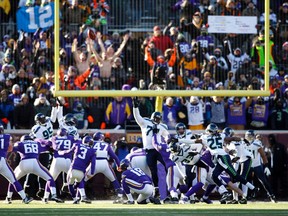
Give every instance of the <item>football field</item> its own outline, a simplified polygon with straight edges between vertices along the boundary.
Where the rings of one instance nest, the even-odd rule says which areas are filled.
[[[61,216],[66,215],[74,215],[83,216],[87,215],[124,216],[141,216],[145,215],[152,216],[178,216],[182,215],[219,216],[241,216],[239,215],[250,216],[256,215],[263,216],[288,216],[288,202],[279,202],[275,204],[268,202],[250,202],[246,205],[242,205],[238,204],[234,205],[221,205],[216,201],[211,205],[199,203],[182,205],[178,204],[169,204],[155,205],[151,204],[145,205],[133,205],[113,204],[112,201],[93,201],[92,204],[85,204],[73,205],[71,201],[61,204],[51,202],[48,204],[44,204],[40,201],[34,201],[27,205],[16,200],[11,204],[0,203],[0,216],[7,215],[11,216],[26,215],[30,216],[43,215],[43,216],[50,215],[57,215]]]

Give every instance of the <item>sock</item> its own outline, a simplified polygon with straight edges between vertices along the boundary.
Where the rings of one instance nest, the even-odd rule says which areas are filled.
[[[213,185],[209,184],[207,187],[203,197],[205,199],[207,199],[212,192],[216,186],[217,185]]]
[[[127,194],[126,195],[129,201],[134,201],[133,197],[131,193]]]
[[[198,182],[193,186],[191,187],[185,195],[188,197],[200,190],[204,184],[200,182]]]
[[[218,189],[218,191],[220,194],[221,195],[226,192],[227,192],[227,190],[224,185],[221,185]]]
[[[233,199],[238,201],[238,193],[233,190],[232,193],[233,195]],[[239,187],[239,183],[237,182],[238,183],[234,183],[234,186]]]
[[[20,190],[22,191],[18,191],[18,193],[20,196],[22,200],[26,198],[26,194],[25,194],[24,190]]]
[[[76,196],[75,189],[74,191],[74,186],[72,185],[68,185],[68,188],[72,198],[74,199]]]
[[[51,193],[45,190],[44,195],[43,199],[44,197],[44,199],[48,199],[50,194]]]
[[[248,191],[248,187],[247,186],[242,184],[242,188],[243,194],[246,198],[247,197]]]
[[[254,185],[253,185],[249,182],[247,182],[246,185],[249,189],[253,190],[255,188]]]

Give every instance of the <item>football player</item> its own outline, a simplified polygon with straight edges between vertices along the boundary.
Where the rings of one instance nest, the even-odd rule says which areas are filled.
[[[11,168],[8,164],[6,160],[7,152],[8,152],[12,151],[13,147],[12,143],[10,142],[11,136],[8,134],[4,134],[4,128],[1,124],[0,127],[0,144],[1,142],[0,149],[0,174],[4,176],[9,182],[11,184],[15,187],[14,188],[20,196],[25,204],[26,204],[30,203],[33,199],[26,196],[26,195],[21,185],[17,180]],[[6,199],[6,203],[11,204],[11,199],[7,198]]]
[[[268,161],[263,148],[262,142],[258,139],[256,139],[256,135],[254,131],[255,130],[247,130],[245,134],[245,139],[249,141],[247,148],[252,154],[252,159],[251,172],[254,172],[260,182],[266,191],[268,196],[271,201],[271,202],[275,203],[276,201],[275,195],[274,195],[269,182],[268,181],[266,177],[267,176],[271,175],[271,173],[268,167]],[[243,189],[246,194],[247,194],[247,188],[244,187]],[[263,165],[261,161],[261,159],[263,161]]]
[[[245,138],[243,141],[236,142],[234,141],[227,143],[226,148],[230,151],[228,151],[231,157],[232,162],[235,169],[244,179],[247,179],[248,173],[249,173],[252,161],[252,155],[250,151],[248,151],[246,144],[244,144],[248,142]],[[235,131],[231,128],[227,127],[223,129],[222,133],[223,133],[228,137],[232,137],[235,135]],[[238,194],[233,191],[233,200],[229,202],[226,203],[228,204],[237,204],[238,202]],[[239,185],[239,183],[236,183],[237,188]],[[247,193],[246,192],[245,197],[247,197]]]
[[[59,102],[58,101],[59,106],[58,107],[57,118],[59,123],[59,127],[61,128],[65,128],[68,134],[69,135],[73,136],[75,139],[76,140],[80,138],[77,127],[76,128],[78,121],[75,116],[71,113],[69,113],[64,116],[63,115],[63,107],[61,103]]]
[[[160,195],[159,194],[158,182],[157,165],[157,160],[165,166],[165,164],[161,155],[154,147],[152,143],[153,132],[156,132],[159,136],[163,136],[166,141],[168,140],[169,134],[168,130],[166,125],[161,123],[162,117],[161,113],[159,112],[153,112],[150,119],[148,118],[143,118],[140,114],[139,107],[138,109],[139,103],[137,97],[133,98],[133,112],[134,118],[138,125],[140,126],[142,135],[143,143],[143,147],[146,151],[147,152],[146,156],[147,160],[147,163],[150,169],[152,176],[153,183],[156,190],[155,195],[156,196]]]
[[[48,197],[50,193],[49,191],[50,189],[52,194],[51,199],[52,200],[59,203],[65,202],[57,197],[55,185],[53,178],[49,172],[45,167],[40,165],[38,158],[41,152],[49,150],[50,146],[43,146],[40,142],[36,141],[29,135],[23,135],[20,140],[21,141],[16,143],[13,147],[13,151],[18,152],[20,155],[21,159],[19,164],[14,171],[16,179],[19,179],[29,173],[35,174],[35,175],[40,177],[46,181],[45,193],[43,201],[48,204]],[[7,200],[11,200],[13,193],[12,188],[10,183],[9,188],[7,194]]]
[[[49,140],[53,135],[53,124],[56,120],[57,114],[57,109],[56,107],[52,107],[51,116],[49,117],[41,113],[37,113],[34,118],[35,124],[32,128],[31,131],[31,135],[35,138],[39,139],[40,140]],[[50,152],[48,151],[43,151],[39,156],[39,160],[42,165],[48,169],[50,164]],[[39,184],[39,189],[36,195],[40,198],[42,198],[44,194],[46,182],[42,179],[38,177],[37,176]],[[29,188],[32,184],[33,186],[33,180],[35,176],[29,174],[26,176],[26,180],[24,184],[26,189],[27,186]]]
[[[212,173],[212,178],[218,187],[223,189],[224,191],[224,186],[219,178],[220,174],[224,171],[233,179],[247,186],[250,190],[255,190],[255,187],[236,172],[233,166],[229,155],[224,149],[224,142],[239,141],[241,141],[241,138],[237,137],[227,137],[223,134],[220,134],[218,130],[218,126],[216,124],[212,123],[207,126],[205,132],[198,141],[201,141],[205,147],[206,146],[210,151],[213,157],[215,157],[216,163],[215,167]],[[232,196],[232,195],[227,192],[224,192],[221,200],[225,201],[233,197]]]
[[[85,174],[87,168],[91,163],[92,175],[95,168],[95,159],[96,157],[95,150],[90,147],[93,145],[93,138],[90,136],[86,136],[82,139],[82,143],[74,143],[72,148],[68,150],[60,151],[59,152],[60,155],[70,154],[68,153],[72,152],[74,153],[73,160],[67,175],[67,179],[69,191],[73,199],[73,204],[79,204],[79,200],[76,196],[75,188],[76,190],[81,184],[83,189],[84,185],[84,182],[83,182]]]
[[[194,144],[195,136],[197,135],[193,135],[191,130],[187,129],[185,124],[180,122],[175,126],[176,134],[174,137],[179,140],[179,142],[183,143],[184,144]],[[184,166],[186,177],[186,181],[188,188],[192,186],[193,178],[194,180],[195,176],[193,172],[191,172],[193,165],[188,164],[190,163],[185,163],[185,168]],[[191,147],[187,146],[183,145],[183,148],[189,148]],[[186,159],[184,160],[189,160],[187,155],[185,157]],[[181,167],[181,164],[178,163],[178,166]],[[201,147],[202,149],[202,144]]]
[[[135,203],[133,197],[131,193],[131,191],[136,193],[139,194],[137,201],[138,204],[146,204],[150,202],[154,203],[155,204],[161,204],[159,199],[157,199],[153,198],[154,189],[151,178],[147,175],[139,168],[132,168],[128,159],[124,159],[120,161],[119,171],[123,171],[122,176],[122,183],[124,191],[128,199],[128,201],[123,203],[126,204],[133,204]]]
[[[165,163],[165,166],[167,170],[166,181],[168,188],[168,190],[171,196],[171,200],[167,201],[172,204],[175,204],[179,202],[178,197],[177,188],[178,184],[183,186],[187,185],[186,184],[184,180],[184,175],[180,170],[173,160],[171,160],[171,157],[170,150],[166,142],[160,141],[162,137],[157,135],[157,133],[154,133],[153,137],[152,144],[156,150],[160,153]]]
[[[130,153],[124,158],[128,159],[131,165],[131,167],[136,168],[141,168],[145,173],[146,174],[151,177],[151,172],[147,164],[146,153],[146,152],[143,148],[133,147],[132,149],[131,147]]]
[[[85,180],[86,181],[87,181],[91,178],[98,173],[101,173],[105,175],[111,182],[117,194],[118,198],[113,202],[116,203],[122,203],[123,201],[122,196],[123,198],[123,191],[118,180],[117,179],[115,173],[113,169],[109,163],[108,158],[113,159],[117,167],[119,167],[120,163],[120,162],[117,156],[113,150],[110,144],[104,141],[105,136],[104,135],[104,134],[100,132],[96,132],[93,136],[93,140],[94,140],[92,147],[95,150],[96,154],[96,164],[94,168],[94,170],[90,165],[87,169]]]

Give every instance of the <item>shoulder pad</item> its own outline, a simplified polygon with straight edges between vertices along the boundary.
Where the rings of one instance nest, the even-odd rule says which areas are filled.
[[[152,120],[150,118],[144,117],[144,120],[146,120],[150,122],[152,122]]]
[[[166,124],[160,123],[159,125],[163,126],[166,130],[168,130],[168,126]]]
[[[35,134],[38,132],[41,127],[38,125],[36,125],[32,127],[31,131]]]
[[[258,147],[262,147],[262,143],[259,141],[254,141],[252,144]]]

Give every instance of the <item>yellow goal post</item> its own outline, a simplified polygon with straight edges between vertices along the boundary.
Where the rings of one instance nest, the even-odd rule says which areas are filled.
[[[191,90],[143,90],[133,91],[111,90],[61,90],[60,87],[59,49],[60,24],[59,13],[60,9],[59,5],[59,1],[55,1],[55,9],[54,32],[55,36],[54,49],[54,53],[55,87],[54,96],[56,97],[60,96],[67,97],[92,97],[96,96],[101,97],[114,97],[118,96],[133,97],[138,96],[142,97],[175,96],[182,96],[186,97],[191,96],[199,96],[203,97],[210,96],[250,96],[254,97],[261,96],[270,96],[269,85],[269,33],[269,10],[270,0],[266,0],[265,3],[265,67],[264,90],[203,90],[199,91]]]

